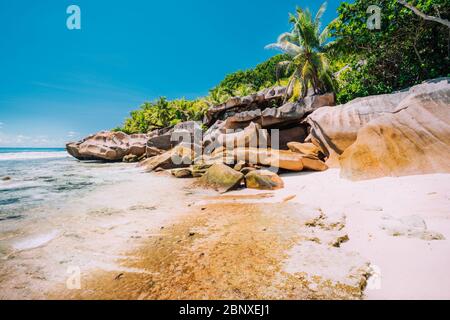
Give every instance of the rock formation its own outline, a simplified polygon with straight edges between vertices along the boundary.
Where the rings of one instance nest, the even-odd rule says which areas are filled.
[[[272,87],[274,88],[269,88],[248,96],[242,97],[234,97],[223,103],[213,107],[208,110],[205,116],[204,123],[209,127],[214,124],[218,120],[224,120],[235,114],[237,112],[249,111],[279,105],[285,97],[286,93],[286,87]]]
[[[178,145],[182,142],[192,144],[196,141],[196,138],[201,141],[202,130],[201,126],[197,122],[191,121],[180,123],[171,128],[156,130],[152,133],[147,143],[147,154],[150,155],[155,153],[159,151],[167,151]]]
[[[450,85],[449,88],[426,93],[410,95],[400,103],[393,113],[386,114],[370,122],[359,131],[355,143],[346,149],[340,158],[341,170],[341,175],[346,178],[354,180],[368,179],[386,176],[397,176],[432,173],[450,173]]]
[[[270,88],[246,97],[235,97],[222,104],[212,107],[207,111],[204,123],[208,128],[204,134],[200,124],[192,121],[181,123],[173,127],[155,130],[148,134],[130,135],[120,132],[101,132],[76,143],[69,143],[66,148],[71,155],[81,160],[96,160],[133,162],[147,158],[139,164],[147,171],[162,170],[171,170],[172,175],[179,178],[202,177],[204,184],[214,185],[216,181],[220,190],[228,190],[230,186],[222,186],[215,179],[222,174],[238,177],[246,173],[251,178],[247,185],[263,189],[274,182],[276,188],[283,184],[277,176],[266,174],[265,168],[271,167],[276,170],[296,171],[309,170],[322,171],[331,166],[340,166],[343,177],[356,180],[380,177],[441,172],[450,172],[450,77],[428,81],[406,90],[389,94],[360,98],[340,106],[335,106],[335,97],[333,93],[309,96],[298,101],[285,103],[286,87]]]
[[[79,160],[89,160],[112,161],[122,161],[123,158],[128,155],[133,155],[139,157],[145,154],[145,150],[148,137],[146,134],[140,134],[128,135],[122,132],[114,132],[104,131],[90,136],[78,142],[67,143],[66,148],[68,153]]]
[[[449,89],[449,79],[436,79],[413,87],[407,90],[391,94],[372,96],[356,99],[346,104],[335,107],[324,107],[317,110],[307,117],[305,121],[311,128],[310,134],[306,140],[311,141],[318,146],[328,159],[327,163],[333,166],[339,166],[339,156],[356,141],[358,131],[370,122],[380,117],[391,114],[396,113],[401,102],[409,96],[414,94],[427,93],[445,88]]]

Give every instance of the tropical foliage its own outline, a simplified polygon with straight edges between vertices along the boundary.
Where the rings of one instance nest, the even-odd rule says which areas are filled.
[[[266,48],[274,48],[282,51],[290,56],[291,60],[279,62],[280,69],[284,68],[290,75],[287,92],[291,92],[298,81],[301,85],[301,97],[306,97],[310,85],[313,90],[314,94],[320,94],[328,92],[333,89],[333,83],[328,60],[325,53],[325,46],[328,39],[329,32],[328,27],[321,30],[321,19],[326,9],[326,1],[320,8],[314,18],[308,9],[296,8],[296,15],[290,14],[289,22],[293,25],[291,32],[284,33],[280,35],[277,42],[266,46]]]
[[[215,87],[211,89],[208,98],[212,103],[217,104],[221,103],[234,96],[244,96],[272,86],[277,83],[277,72],[278,64],[282,61],[290,60],[290,55],[283,54],[281,55],[277,55],[258,65],[253,69],[242,71],[238,71],[228,75]]]
[[[328,51],[332,55],[333,65],[335,71],[348,64],[347,69],[339,74],[337,96],[338,102],[343,103],[358,97],[376,94],[387,93],[414,85],[425,80],[442,76],[447,76],[450,71],[450,32],[448,28],[436,22],[424,20],[394,0],[356,0],[352,3],[342,3],[338,10],[338,18],[329,26],[331,34],[335,39]],[[450,8],[448,0],[409,0],[409,2],[425,13],[440,16],[448,19]],[[378,5],[381,9],[381,30],[368,30],[366,22],[368,17],[367,8],[371,5]]]
[[[169,101],[165,97],[160,97],[159,99],[153,102],[146,102],[137,110],[131,112],[130,117],[126,119],[123,127],[117,128],[115,130],[131,134],[134,133],[146,133],[155,129],[158,129],[173,126],[180,122],[187,121],[201,121],[205,112],[209,106],[205,100],[196,100],[192,101],[184,99]]]
[[[276,55],[263,63],[258,65],[253,69],[242,71],[238,71],[228,75],[215,87],[211,89],[207,97],[195,100],[191,100],[181,99],[170,101],[163,97],[153,102],[146,102],[137,110],[131,112],[130,117],[126,119],[124,125],[113,130],[117,131],[122,131],[126,133],[145,133],[155,129],[169,127],[184,121],[201,121],[205,113],[209,106],[222,103],[234,96],[243,96],[251,94],[263,88],[270,87],[277,83],[276,72],[278,62],[290,59],[285,55]]]

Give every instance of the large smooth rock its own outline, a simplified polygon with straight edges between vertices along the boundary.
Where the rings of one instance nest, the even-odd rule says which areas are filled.
[[[246,187],[251,189],[266,190],[275,190],[284,188],[284,183],[282,179],[276,174],[270,171],[266,170],[256,170],[248,173],[245,177]]]
[[[145,171],[150,172],[155,170],[159,168],[165,170],[172,169],[189,167],[194,159],[192,150],[190,149],[179,146],[158,156],[153,157],[140,162],[138,166],[143,167]]]
[[[104,131],[90,136],[78,142],[67,143],[66,148],[68,153],[79,160],[91,160],[114,161],[122,161],[123,158],[128,155],[133,155],[140,157],[145,154],[145,148],[148,136],[144,134],[138,134],[128,135],[122,132],[116,132]]]
[[[365,97],[356,99],[346,104],[335,107],[326,107],[320,108],[307,117],[305,122],[309,124],[311,128],[311,132],[307,140],[312,142],[320,147],[321,151],[329,158],[327,163],[333,166],[339,166],[339,156],[356,141],[358,131],[370,122],[380,117],[397,112],[397,108],[400,103],[411,94],[416,94],[430,92],[448,87],[449,83],[449,78],[428,81],[424,83],[403,91],[389,94]]]
[[[342,176],[353,180],[369,179],[386,176],[398,176],[433,173],[450,173],[450,85],[447,88],[427,93],[411,95],[401,102],[394,112],[383,115],[365,125],[359,132],[355,143],[345,150],[340,159]]]
[[[237,148],[233,150],[223,150],[222,153],[226,158],[232,157],[236,164],[239,160],[252,165],[258,165],[277,168],[293,171],[302,171],[304,167],[302,160],[302,155],[290,151],[270,149],[252,148]]]
[[[198,185],[202,187],[211,188],[219,192],[223,193],[231,190],[239,186],[244,178],[243,174],[233,169],[226,165],[222,164],[215,164],[209,168],[206,172],[198,181]]]

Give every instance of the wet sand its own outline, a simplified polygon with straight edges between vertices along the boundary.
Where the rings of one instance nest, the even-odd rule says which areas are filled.
[[[320,246],[308,237],[307,229],[315,229],[314,221],[320,218],[321,212],[314,209],[279,203],[268,204],[223,202],[241,197],[221,196],[207,199],[214,202],[195,207],[187,217],[151,236],[141,249],[128,253],[126,259],[122,259],[120,264],[124,270],[111,272],[96,271],[83,281],[82,289],[78,291],[71,291],[61,288],[54,293],[51,298],[78,299],[356,299],[361,298],[367,274],[366,264],[362,262],[357,267],[361,269],[351,273],[356,279],[347,284],[335,282],[328,278],[315,277],[310,279],[307,274],[300,272],[288,272],[286,263],[290,260],[289,251],[300,243],[313,243]],[[343,256],[342,264],[353,267],[355,259]],[[242,196],[246,199],[261,198],[257,196]],[[126,272],[127,268],[140,272]]]
[[[191,188],[191,180],[178,180],[168,176],[143,175],[133,184],[124,184],[100,191],[88,199],[80,199],[79,204],[89,203],[88,207],[80,207],[81,215],[73,216],[72,227],[56,222],[60,236],[37,248],[15,252],[0,264],[0,298],[79,299],[358,299],[431,298],[444,299],[450,297],[447,273],[450,266],[450,232],[449,189],[450,175],[429,175],[398,178],[386,178],[356,183],[340,179],[337,169],[319,173],[284,174],[285,189],[275,191],[239,190],[224,195]],[[411,215],[425,219],[428,233],[437,232],[444,237],[439,240],[389,233],[380,225]],[[81,266],[80,289],[67,289],[67,266]],[[102,206],[95,200],[109,203]]]

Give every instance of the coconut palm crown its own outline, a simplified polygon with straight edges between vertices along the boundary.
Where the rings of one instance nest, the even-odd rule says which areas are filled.
[[[321,32],[321,19],[327,7],[327,2],[322,4],[314,18],[308,9],[304,10],[300,8],[296,8],[296,15],[290,14],[289,21],[293,26],[291,32],[284,33],[279,36],[277,42],[266,46],[266,49],[278,49],[292,57],[292,60],[280,62],[277,71],[277,77],[279,78],[281,72],[288,72],[290,75],[287,92],[291,94],[298,80],[301,86],[301,99],[307,95],[310,86],[314,90],[314,94],[322,94],[333,90],[332,74],[329,68],[329,64],[324,52],[329,35],[328,26]]]

